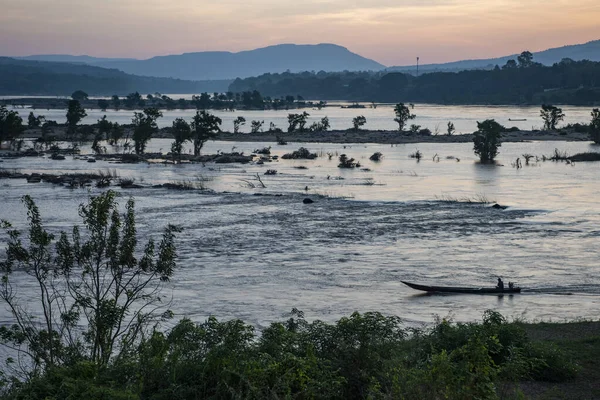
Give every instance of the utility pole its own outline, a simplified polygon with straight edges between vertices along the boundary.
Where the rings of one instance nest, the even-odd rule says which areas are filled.
[[[417,59],[417,71],[416,75],[418,78],[419,74],[419,60],[420,58],[419,57],[415,58]]]

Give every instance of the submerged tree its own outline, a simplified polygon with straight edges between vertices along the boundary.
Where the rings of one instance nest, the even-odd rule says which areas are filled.
[[[492,119],[493,120],[486,120],[482,122],[477,122],[478,129],[473,136],[475,154],[479,156],[481,162],[485,163],[494,161],[494,160],[498,153],[498,149],[501,145],[501,133],[505,130],[503,126]]]
[[[417,115],[412,114],[409,107],[403,103],[399,103],[394,107],[394,111],[396,116],[397,117],[393,120],[398,123],[399,127],[399,131],[403,131],[406,124],[408,120],[414,119]]]
[[[143,154],[148,142],[156,131],[158,131],[157,120],[163,114],[156,108],[150,107],[152,108],[145,108],[142,113],[135,112],[132,121],[134,127],[133,138],[136,154]]]
[[[219,132],[221,132],[220,125],[222,124],[222,120],[218,117],[213,115],[206,111],[197,111],[196,115],[194,116],[191,124],[193,144],[194,146],[194,156],[199,156],[202,148],[208,140],[216,138]]]
[[[556,107],[552,105],[543,104],[540,111],[540,115],[544,123],[544,130],[555,130],[558,123],[563,120],[565,115],[561,108]]]
[[[82,204],[79,209],[83,225],[74,227],[71,235],[63,232],[56,236],[45,229],[39,209],[30,196],[24,196],[23,201],[27,209],[28,231],[25,235],[5,221],[1,222],[8,235],[5,258],[0,264],[2,279],[0,286],[0,298],[8,307],[15,321],[14,325],[0,327],[0,339],[2,344],[30,358],[29,362],[34,374],[53,366],[68,364],[81,360],[88,360],[99,366],[107,365],[115,355],[131,351],[136,345],[142,334],[147,332],[162,316],[155,313],[161,306],[161,287],[173,274],[176,258],[175,235],[180,229],[171,225],[166,228],[159,245],[150,239],[138,259],[138,243],[133,199],[128,199],[123,216],[119,211],[115,192],[108,191]],[[28,290],[39,290],[34,298],[28,293],[27,308],[18,292],[23,281],[11,279],[15,270],[25,273],[35,282],[34,289],[28,285]],[[32,302],[39,302],[34,308]]]

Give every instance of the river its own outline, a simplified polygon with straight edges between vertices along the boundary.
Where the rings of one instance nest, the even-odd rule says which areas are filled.
[[[477,121],[493,119],[507,127],[515,126],[523,130],[540,129],[543,125],[540,115],[540,107],[530,106],[523,107],[513,106],[454,106],[423,104],[416,104],[412,111],[417,117],[409,122],[442,134],[446,133],[448,121],[453,123],[457,134],[473,132],[477,130]],[[341,130],[352,128],[352,118],[361,115],[365,116],[367,121],[363,128],[373,130],[394,130],[399,127],[394,121],[393,105],[382,105],[372,108],[367,104],[363,104],[366,108],[360,109],[333,107],[319,109],[248,111],[243,110],[233,111],[210,111],[222,119],[222,130],[233,131],[233,120],[242,115],[248,123],[240,128],[242,132],[249,132],[251,120],[264,121],[264,130],[268,129],[271,122],[281,129],[287,130],[287,114],[305,111],[309,113],[308,126],[327,115],[332,129]],[[133,112],[129,110],[114,111],[110,109],[104,112],[100,110],[87,110],[88,115],[81,123],[92,124],[105,115],[108,120],[122,124],[130,124]],[[562,106],[566,118],[559,126],[571,123],[589,123],[591,119],[591,107]],[[66,122],[65,109],[36,110],[16,108],[25,121],[32,110],[35,115],[42,114],[48,119],[62,123]],[[185,118],[190,122],[195,110],[163,110],[163,117],[158,120],[159,127],[170,127],[175,118]]]
[[[585,142],[503,143],[496,167],[477,163],[470,143],[383,145],[304,144],[322,156],[314,160],[280,160],[272,163],[239,165],[189,164],[185,165],[89,163],[69,157],[64,161],[36,158],[5,159],[0,167],[33,172],[76,172],[115,169],[121,177],[130,177],[145,185],[185,180],[200,181],[215,192],[184,192],[161,189],[116,189],[124,196],[136,196],[139,233],[145,238],[156,235],[168,223],[180,224],[184,229],[178,240],[179,264],[168,290],[176,316],[201,321],[211,314],[223,319],[240,318],[259,327],[286,318],[293,306],[304,311],[308,319],[335,320],[354,311],[377,311],[400,316],[413,325],[432,322],[435,315],[462,321],[478,320],[486,309],[496,309],[508,317],[557,321],[596,317],[600,304],[599,228],[600,224],[598,163],[534,162],[518,170],[511,165],[521,154],[549,155],[557,148],[570,154],[600,149]],[[44,183],[31,185],[22,180],[1,180],[0,185],[0,216],[23,228],[26,216],[19,198],[30,193],[40,207],[49,229],[67,229],[78,220],[76,206],[100,189],[68,189]],[[423,295],[401,284],[401,280],[426,284],[477,286],[493,286],[498,275],[523,287],[523,294],[513,296]],[[300,146],[296,144],[209,142],[204,152],[230,151],[232,147],[247,153],[264,146],[273,146],[272,152],[280,156]],[[338,169],[336,157],[343,153],[361,162],[361,169]],[[458,200],[484,198],[510,207],[504,210]],[[170,148],[169,139],[151,140],[149,151]],[[367,158],[377,150],[385,155],[379,164]],[[424,156],[420,163],[408,156],[418,149]],[[259,174],[267,188],[251,187],[259,185],[254,175]],[[267,168],[278,170],[276,175],[263,175]],[[305,196],[315,200],[315,204],[302,204]],[[5,324],[11,319],[5,311],[0,317]],[[16,274],[21,286],[32,284]]]

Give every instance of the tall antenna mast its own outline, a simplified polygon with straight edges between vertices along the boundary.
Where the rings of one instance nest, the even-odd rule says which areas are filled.
[[[417,57],[416,60],[417,58],[417,72],[416,74],[418,78],[419,75],[419,59],[421,58]]]

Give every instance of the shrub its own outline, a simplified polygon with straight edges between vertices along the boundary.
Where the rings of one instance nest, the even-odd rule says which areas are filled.
[[[315,153],[311,153],[307,148],[301,147],[299,149],[291,153],[284,154],[282,157],[284,159],[315,159],[319,156]]]

